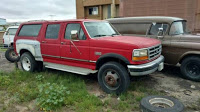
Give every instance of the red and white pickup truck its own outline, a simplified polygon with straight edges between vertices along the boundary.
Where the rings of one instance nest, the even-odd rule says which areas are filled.
[[[23,70],[32,72],[38,69],[43,67],[65,71],[79,74],[86,75],[93,73],[98,73],[98,81],[103,90],[108,93],[115,93],[119,94],[127,89],[130,83],[130,76],[138,76],[151,74],[157,70],[161,71],[163,68],[163,64],[164,58],[161,54],[162,47],[161,46],[161,42],[159,40],[147,38],[139,37],[135,37],[123,36],[118,33],[111,24],[105,21],[91,20],[84,19],[82,20],[76,20],[54,21],[30,22],[22,23],[19,28],[14,39],[14,45],[15,51],[21,58],[20,60]]]

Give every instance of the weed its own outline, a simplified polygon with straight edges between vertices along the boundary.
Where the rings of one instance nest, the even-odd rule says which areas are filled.
[[[0,86],[8,86],[11,82],[11,80],[9,76],[0,76]]]
[[[36,78],[37,81],[42,81],[44,78],[44,76],[42,75],[37,75]]]
[[[49,111],[51,110],[55,110],[61,107],[62,106],[63,106],[65,98],[70,94],[70,90],[69,92],[68,89],[62,85],[59,85],[55,83],[52,84],[49,83],[45,84],[39,85],[39,97],[37,98],[37,102],[39,106],[45,110]]]
[[[5,48],[0,48],[0,51],[4,52],[8,49]],[[1,45],[0,44],[0,46],[1,46]]]

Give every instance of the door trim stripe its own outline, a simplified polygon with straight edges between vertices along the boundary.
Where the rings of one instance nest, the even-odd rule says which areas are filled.
[[[66,59],[71,60],[80,61],[85,62],[96,63],[96,61],[88,60],[78,59],[74,58],[62,57],[50,55],[42,54],[42,56],[44,56],[56,58]]]

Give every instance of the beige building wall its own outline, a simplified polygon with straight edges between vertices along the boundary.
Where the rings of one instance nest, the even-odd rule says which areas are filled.
[[[108,6],[110,5],[103,5],[103,19],[107,19],[108,17]]]
[[[119,14],[119,2],[120,4],[119,0],[76,0],[76,11],[77,19],[86,19],[84,18],[91,19],[96,19],[103,20],[101,19],[106,19],[110,18],[108,16],[110,13],[110,17],[117,17]],[[98,15],[90,15],[89,12],[89,8],[91,8],[92,7],[98,7]],[[109,5],[111,9],[111,11],[109,14],[109,7],[108,9]]]
[[[196,8],[197,6],[197,10],[195,16],[196,14],[195,22],[196,20],[195,25],[195,32],[199,32],[200,34],[200,0],[198,0],[196,6],[197,4]]]
[[[0,44],[3,44],[3,39],[4,31],[0,31]]]

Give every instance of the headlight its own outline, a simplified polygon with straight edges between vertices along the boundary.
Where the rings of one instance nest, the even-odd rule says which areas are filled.
[[[134,50],[133,53],[132,60],[134,61],[138,61],[147,60],[148,58],[148,50],[146,49],[136,49],[138,50]]]

